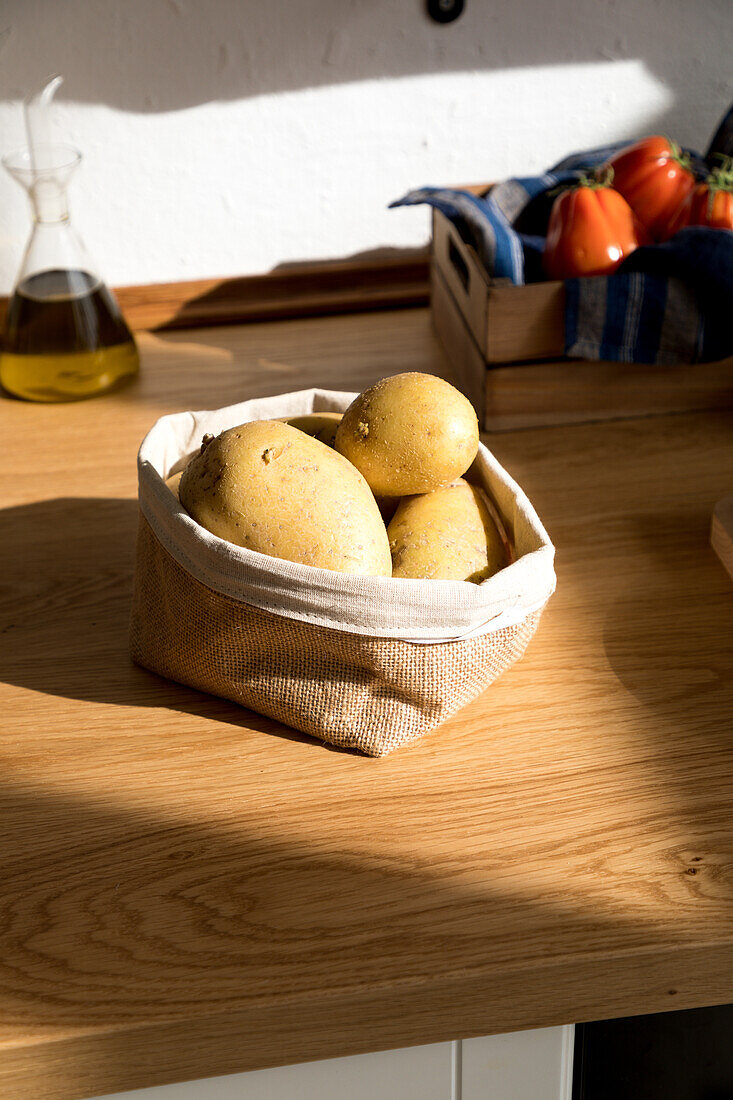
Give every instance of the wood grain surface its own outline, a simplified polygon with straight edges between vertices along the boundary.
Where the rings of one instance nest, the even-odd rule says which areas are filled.
[[[733,580],[733,493],[718,502],[714,508],[711,529],[711,544]]]
[[[65,1100],[162,1082],[471,1035],[733,1001],[733,590],[708,541],[712,507],[733,485],[733,419],[723,411],[508,433],[489,440],[497,455],[526,489],[557,544],[558,587],[525,658],[474,704],[419,744],[378,761],[333,750],[235,706],[159,679],[128,662],[127,632],[136,520],[135,451],[144,431],[164,412],[206,407],[315,384],[356,389],[391,371],[444,369],[426,311],[416,310],[145,336],[142,377],[125,391],[71,406],[36,406],[2,399],[4,507],[0,513],[0,852],[0,1095],[6,1100]]]
[[[260,320],[298,317],[427,304],[428,299],[429,265],[427,249],[384,249],[382,255],[369,254],[349,260],[294,263],[261,275],[213,278],[115,288],[115,294],[129,324],[135,330],[152,330],[239,323]],[[0,326],[7,310],[8,299],[0,296]]]

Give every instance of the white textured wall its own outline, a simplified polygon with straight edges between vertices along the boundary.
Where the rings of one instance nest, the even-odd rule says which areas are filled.
[[[441,28],[427,19],[421,0],[5,0],[0,6],[0,144],[4,152],[23,142],[20,100],[57,71],[65,75],[56,134],[80,146],[86,158],[72,189],[72,211],[110,283],[119,284],[260,272],[292,260],[344,256],[379,247],[418,244],[427,238],[427,214],[421,210],[387,212],[386,203],[412,185],[489,179],[542,168],[572,149],[660,129],[702,147],[733,94],[729,60],[733,38],[733,0],[466,0],[466,12],[456,23]],[[8,291],[29,229],[25,199],[4,173],[0,183],[0,291]]]

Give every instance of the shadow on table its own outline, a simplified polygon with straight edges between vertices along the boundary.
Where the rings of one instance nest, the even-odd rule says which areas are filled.
[[[0,680],[45,694],[117,705],[169,708],[185,713],[274,733],[282,737],[310,742],[314,739],[233,704],[164,679],[133,664],[128,652],[128,631],[133,579],[138,512],[137,500],[97,498],[58,498],[0,511]]]
[[[624,688],[643,706],[669,719],[675,732],[685,732],[700,746],[704,739],[727,748],[729,719],[733,704],[733,585],[709,544],[712,503],[703,500],[684,510],[634,518],[639,557],[647,558],[643,586],[630,574],[625,595],[608,609],[604,631],[604,647],[610,665]]]
[[[384,246],[332,260],[295,261],[279,264],[263,275],[221,278],[207,289],[187,297],[183,287],[174,313],[153,327],[158,333],[192,328],[344,314],[396,308],[426,307],[429,302],[429,250],[425,247],[406,249]]]

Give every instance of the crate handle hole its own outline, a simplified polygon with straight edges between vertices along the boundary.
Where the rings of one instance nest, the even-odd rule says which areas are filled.
[[[470,275],[468,267],[463,257],[460,253],[453,240],[449,240],[448,257],[451,264],[459,277],[464,289],[468,292]]]

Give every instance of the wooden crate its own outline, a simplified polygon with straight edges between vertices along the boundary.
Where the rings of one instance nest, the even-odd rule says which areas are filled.
[[[563,282],[552,281],[516,287],[507,280],[490,280],[474,249],[462,239],[453,224],[438,211],[434,211],[431,265],[431,307],[434,326],[463,389],[474,404],[487,431],[649,415],[733,405],[733,360],[677,366],[658,366],[572,359],[564,358],[564,322],[565,290]]]

